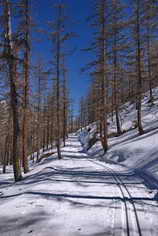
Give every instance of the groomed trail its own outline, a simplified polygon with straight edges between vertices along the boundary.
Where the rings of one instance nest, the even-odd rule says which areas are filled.
[[[24,236],[28,235],[39,236],[113,236],[158,236],[158,230],[157,218],[158,214],[158,204],[153,196],[145,186],[142,179],[128,169],[116,165],[112,165],[101,162],[83,152],[82,147],[77,136],[71,135],[67,141],[66,147],[62,148],[63,160],[58,160],[55,154],[36,166],[21,182],[14,184],[11,177],[12,173],[5,175],[0,174],[0,236]]]

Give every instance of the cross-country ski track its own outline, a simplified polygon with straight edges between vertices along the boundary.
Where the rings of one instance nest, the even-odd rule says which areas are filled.
[[[158,214],[158,204],[154,196],[144,184],[144,179],[140,177],[132,171],[118,165],[113,165],[102,162],[84,152],[80,143],[76,135],[71,135],[67,141],[66,146],[62,149],[63,160],[57,160],[56,154],[36,165],[29,174],[27,174],[21,182],[14,184],[11,177],[12,173],[5,175],[1,175],[0,184],[0,236],[23,236],[27,235],[44,236],[106,236],[158,236],[158,230],[157,218]]]

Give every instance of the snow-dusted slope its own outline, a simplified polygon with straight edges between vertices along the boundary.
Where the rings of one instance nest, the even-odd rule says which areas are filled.
[[[127,103],[121,107],[120,117],[121,117],[122,130],[126,131],[125,133],[118,137],[109,138],[109,149],[103,159],[107,162],[112,161],[113,163],[117,163],[130,168],[141,171],[145,171],[158,177],[158,88],[153,90],[153,94],[155,99],[154,104],[148,103],[149,99],[148,93],[146,93],[142,102],[142,123],[145,131],[144,135],[139,136],[137,129],[134,129],[134,124],[137,119],[136,109],[134,104]],[[93,146],[89,151],[89,155],[95,154],[96,158],[98,155],[98,158],[103,155],[101,144],[99,142]],[[112,121],[110,117],[108,121],[109,125],[109,133],[116,133],[116,125],[114,120]],[[84,140],[88,141],[87,140],[87,136],[86,138],[84,134]],[[90,126],[96,126],[94,124]]]

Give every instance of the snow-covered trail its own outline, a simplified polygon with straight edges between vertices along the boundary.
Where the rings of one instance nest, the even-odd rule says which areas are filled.
[[[27,235],[42,236],[100,236],[111,235],[122,236],[126,235],[135,236],[140,235],[137,225],[134,209],[131,203],[131,199],[134,202],[137,213],[142,236],[158,236],[158,230],[157,220],[158,210],[157,203],[153,200],[151,195],[143,184],[143,180],[132,174],[126,169],[115,165],[111,165],[102,163],[82,152],[82,148],[76,136],[72,136],[68,139],[66,147],[62,149],[63,160],[57,160],[55,155],[40,164],[26,176],[22,182],[14,184],[10,181],[7,185],[7,181],[10,175],[0,175],[0,184],[2,183],[0,190],[2,193],[0,200],[0,236],[23,236]],[[126,187],[130,193],[131,197],[128,194],[125,188]],[[129,230],[127,230],[127,216],[128,218],[128,224]],[[123,192],[121,192],[120,185]]]

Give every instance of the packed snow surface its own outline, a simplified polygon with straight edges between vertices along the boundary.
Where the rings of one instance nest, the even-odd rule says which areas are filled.
[[[92,236],[105,235],[126,235],[126,218],[124,206],[124,200],[114,178],[110,173],[107,168],[112,168],[115,173],[121,174],[121,179],[130,189],[132,196],[137,197],[136,206],[142,232],[144,236],[158,235],[157,215],[158,213],[157,203],[154,198],[154,192],[150,193],[148,189],[144,186],[142,179],[135,175],[131,175],[131,171],[125,167],[103,163],[90,156],[84,152],[77,136],[73,135],[68,138],[65,148],[62,148],[62,160],[57,159],[56,154],[36,165],[29,174],[28,173],[20,183],[13,184],[12,173],[4,175],[0,174],[0,189],[1,193],[0,204],[0,236],[23,236],[27,235],[42,236],[67,236],[88,235]],[[131,235],[139,235],[131,202],[127,202],[129,215]]]

